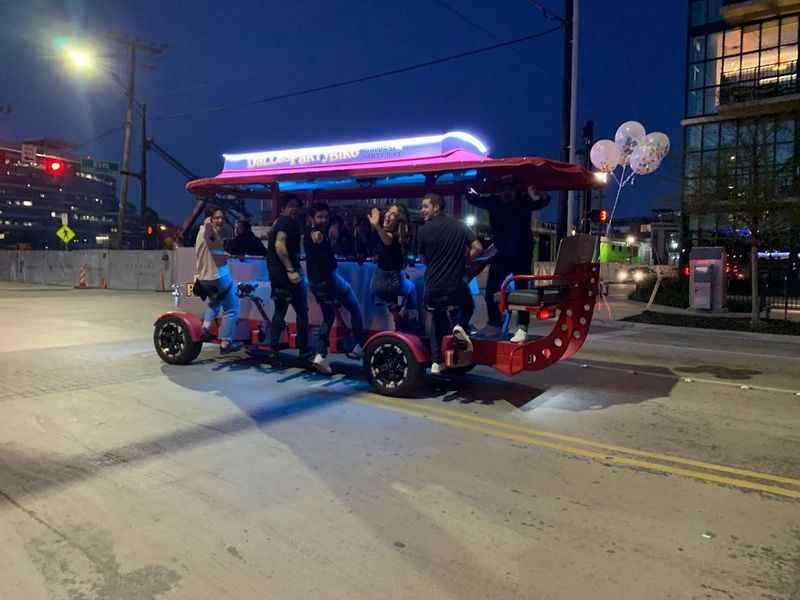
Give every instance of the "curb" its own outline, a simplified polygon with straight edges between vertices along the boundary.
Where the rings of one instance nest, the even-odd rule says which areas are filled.
[[[610,329],[638,329],[642,330],[653,329],[665,333],[669,332],[699,335],[706,335],[713,337],[731,338],[741,341],[742,338],[754,340],[777,342],[781,342],[800,345],[800,336],[725,330],[705,328],[686,327],[622,321],[607,322],[593,323],[591,325]],[[610,328],[606,323],[615,323]]]

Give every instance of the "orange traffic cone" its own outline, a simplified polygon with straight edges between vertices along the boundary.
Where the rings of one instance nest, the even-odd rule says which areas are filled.
[[[87,268],[85,264],[81,265],[79,273],[79,281],[76,287],[83,289],[87,288],[86,279],[86,272]]]

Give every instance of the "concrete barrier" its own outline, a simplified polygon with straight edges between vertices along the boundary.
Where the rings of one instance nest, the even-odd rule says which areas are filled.
[[[109,251],[108,280],[108,287],[115,289],[164,291],[169,291],[173,282],[172,267],[173,260],[170,251]]]
[[[89,288],[107,287],[116,289],[137,290],[168,291],[175,280],[173,273],[174,256],[172,251],[126,251],[87,250],[83,251],[0,251],[0,280],[67,286],[78,286],[81,268],[85,266],[86,284]]]
[[[16,281],[18,274],[18,253],[16,252],[0,251],[0,280],[7,281]]]

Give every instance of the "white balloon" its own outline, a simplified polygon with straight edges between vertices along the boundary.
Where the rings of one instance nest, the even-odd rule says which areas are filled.
[[[669,153],[670,147],[670,142],[669,138],[666,134],[659,132],[655,132],[647,135],[644,139],[643,144],[650,144],[656,147],[658,151],[660,161]]]
[[[613,141],[609,140],[600,140],[593,145],[590,152],[590,158],[593,165],[601,172],[608,173],[614,170],[620,162],[621,157],[619,150]]]
[[[622,156],[622,164],[627,164],[635,148],[642,143],[646,135],[645,129],[641,123],[634,121],[627,121],[620,126],[617,130],[614,141]]]
[[[639,175],[646,175],[652,173],[657,170],[661,163],[661,158],[659,155],[659,150],[654,144],[643,144],[637,146],[633,151],[630,158],[630,165],[633,172]]]

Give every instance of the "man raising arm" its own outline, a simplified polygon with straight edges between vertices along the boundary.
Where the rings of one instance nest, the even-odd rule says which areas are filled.
[[[483,197],[473,191],[466,196],[470,204],[488,211],[490,224],[497,253],[490,262],[485,294],[488,316],[488,324],[483,333],[492,337],[499,335],[504,320],[494,299],[507,275],[526,275],[531,273],[533,246],[533,240],[531,230],[531,220],[533,211],[540,210],[549,204],[549,195],[538,192],[533,188],[523,191],[511,181],[507,181],[501,186],[499,194],[487,197]],[[510,341],[514,342],[522,342],[526,341],[530,315],[526,312],[518,312],[518,327]],[[523,283],[517,287],[526,287]]]

